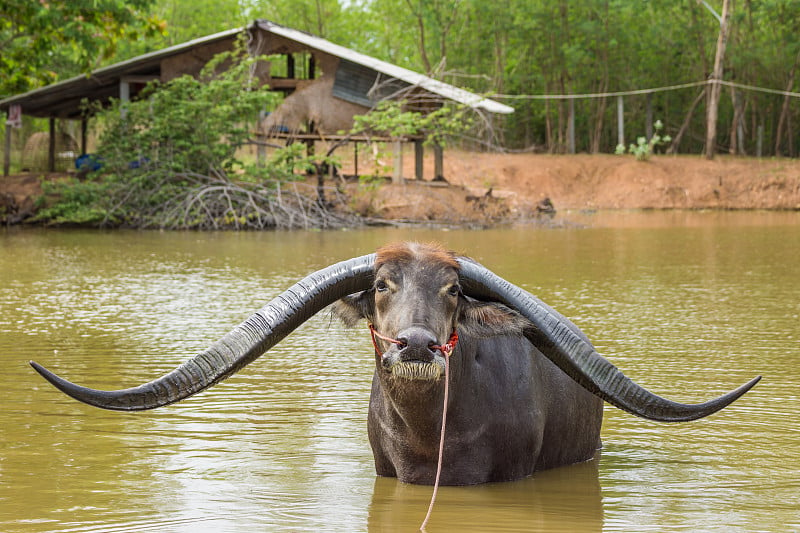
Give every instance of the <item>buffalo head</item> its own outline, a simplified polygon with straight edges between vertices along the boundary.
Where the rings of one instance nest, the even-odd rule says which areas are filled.
[[[521,335],[528,322],[517,313],[502,304],[475,300],[464,294],[459,276],[461,266],[455,255],[438,246],[411,243],[391,245],[380,249],[376,254],[374,283],[370,289],[344,298],[334,305],[333,311],[347,326],[353,326],[362,319],[366,319],[372,329],[378,369],[401,379],[436,380],[444,373],[444,355],[441,348],[459,336],[478,338],[500,335]]]

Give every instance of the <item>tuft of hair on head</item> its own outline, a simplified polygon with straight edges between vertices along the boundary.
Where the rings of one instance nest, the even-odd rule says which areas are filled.
[[[457,255],[455,252],[448,250],[438,243],[400,242],[386,245],[378,249],[376,253],[375,270],[387,263],[408,263],[415,260],[422,260],[436,263],[459,270],[460,266],[457,260]]]

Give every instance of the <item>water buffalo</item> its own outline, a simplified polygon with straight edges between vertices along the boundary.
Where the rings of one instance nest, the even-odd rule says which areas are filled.
[[[31,361],[32,366],[53,385],[74,398],[98,407],[116,410],[145,410],[180,401],[221,381],[253,361],[313,315],[334,302],[333,312],[350,326],[365,318],[370,325],[375,349],[375,366],[368,418],[368,432],[378,474],[413,483],[434,483],[442,418],[445,359],[449,356],[449,395],[441,484],[460,485],[520,479],[538,470],[589,460],[599,447],[603,400],[635,415],[654,420],[676,422],[698,419],[724,408],[758,383],[759,377],[716,399],[697,405],[680,404],[660,397],[635,384],[593,348],[589,340],[574,324],[529,293],[505,281],[477,263],[433,245],[403,243],[382,247],[377,253],[334,264],[301,280],[208,348],[164,376],[138,387],[115,391],[99,391],[72,384]]]

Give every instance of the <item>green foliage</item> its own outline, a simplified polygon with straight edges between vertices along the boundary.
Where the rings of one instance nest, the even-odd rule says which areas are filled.
[[[340,44],[417,71],[432,71],[432,76],[483,94],[522,95],[602,93],[666,86],[704,80],[712,69],[719,24],[700,2],[625,2],[618,0],[543,0],[535,2],[487,2],[483,0],[229,0],[78,0],[72,1],[0,0],[0,96],[25,90],[35,84],[66,77],[111,60],[119,60],[264,18],[324,37]],[[732,27],[725,67],[726,78],[742,84],[798,92],[800,84],[800,3],[796,0],[761,0],[733,3]],[[502,99],[517,108],[514,114],[490,119],[504,148],[535,148],[554,152],[566,151],[569,107],[564,100]],[[784,124],[784,144],[796,152],[800,143],[788,138],[800,118],[800,108],[792,103],[783,117],[783,95],[738,90],[746,148],[752,154],[761,128],[765,150],[775,148],[778,123]],[[705,122],[702,103],[690,117],[686,114],[701,88],[651,94],[653,108],[671,130],[687,123],[680,147],[683,152],[702,152]],[[574,101],[577,150],[611,152],[615,147],[615,110],[611,98]],[[719,104],[719,146],[731,142],[734,105],[727,88]],[[643,131],[646,96],[625,96],[626,128]],[[158,25],[159,17],[167,22],[166,30]]]
[[[635,156],[636,160],[643,161],[648,160],[653,153],[656,146],[668,144],[671,140],[670,135],[661,135],[660,132],[663,128],[663,123],[658,119],[654,125],[655,131],[649,142],[644,135],[637,138],[637,143],[629,145],[627,152]],[[627,153],[624,144],[618,144],[616,148],[615,152],[618,156]]]
[[[143,99],[132,102],[116,102],[110,110],[100,112],[100,119],[104,125],[98,151],[103,158],[107,169],[116,173],[125,173],[134,161],[142,161],[141,167],[147,171],[156,168],[163,171],[206,173],[213,172],[232,174],[243,167],[235,152],[250,139],[251,127],[260,110],[271,107],[275,94],[257,88],[256,79],[250,76],[250,67],[256,62],[239,51],[217,55],[204,69],[198,79],[185,75],[164,84],[151,84]]]
[[[189,3],[185,0],[156,0],[150,10],[158,18],[167,22],[163,33],[144,39],[135,40],[129,39],[122,41],[118,45],[114,60],[116,62],[213,34],[239,27],[243,27],[254,20],[245,15],[239,0],[193,0]]]
[[[424,113],[407,109],[407,101],[385,100],[378,103],[375,109],[364,115],[355,116],[354,125],[350,133],[355,134],[370,132],[396,139],[407,137],[422,137],[427,145],[435,144],[445,146],[449,139],[462,134],[468,130],[473,123],[471,109],[466,106],[450,102],[428,113]]]
[[[108,190],[108,186],[102,183],[92,181],[82,182],[76,179],[66,181],[54,182],[43,182],[42,187],[44,195],[37,200],[39,209],[33,220],[38,221],[46,221],[51,224],[62,225],[99,225],[109,222],[107,210],[103,206],[103,201]]]
[[[0,0],[0,76],[0,97],[9,96],[78,72],[88,72],[103,59],[113,55],[121,41],[155,36],[165,29],[162,21],[148,13],[154,0],[80,0],[58,1],[23,0]],[[54,70],[58,66],[58,75]]]
[[[97,152],[104,165],[90,181],[64,183],[49,192],[57,194],[55,202],[40,213],[40,220],[56,223],[172,228],[228,228],[263,227],[275,225],[273,201],[282,183],[297,179],[296,172],[308,169],[311,163],[303,157],[301,144],[277,151],[262,166],[255,162],[244,162],[238,155],[250,141],[250,132],[261,110],[270,109],[277,96],[266,89],[258,89],[249,69],[257,60],[239,51],[217,55],[204,69],[199,79],[183,76],[162,85],[151,85],[143,99],[130,102],[116,102],[109,110],[96,110],[103,129]]]

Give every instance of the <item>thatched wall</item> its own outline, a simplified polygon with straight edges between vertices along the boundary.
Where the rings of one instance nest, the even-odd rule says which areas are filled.
[[[339,65],[339,57],[317,50],[311,50],[304,45],[281,36],[259,31],[251,43],[254,53],[267,55],[280,54],[289,54],[307,52],[313,54],[317,80],[298,80],[297,90],[285,98],[283,103],[262,122],[263,131],[267,132],[285,128],[292,132],[305,132],[309,123],[313,123],[316,132],[324,134],[334,134],[341,130],[350,130],[353,124],[353,117],[358,114],[364,114],[368,108],[342,100],[333,96],[332,91],[336,71]]]
[[[332,76],[325,76],[317,80],[313,80],[287,97],[281,105],[263,121],[262,126],[264,132],[279,131],[285,128],[292,132],[302,132],[307,130],[308,123],[313,123],[316,131],[323,134],[334,134],[340,131],[346,131],[351,129],[353,125],[353,117],[367,112],[368,108],[338,99],[331,94],[334,80]]]
[[[22,154],[21,163],[21,168],[33,171],[45,171],[49,170],[48,166],[49,158],[49,139],[50,137],[48,132],[35,132],[26,141]],[[55,155],[56,170],[68,170],[73,169],[73,162],[78,150],[78,143],[68,132],[56,132]],[[58,157],[62,155],[65,157]]]

